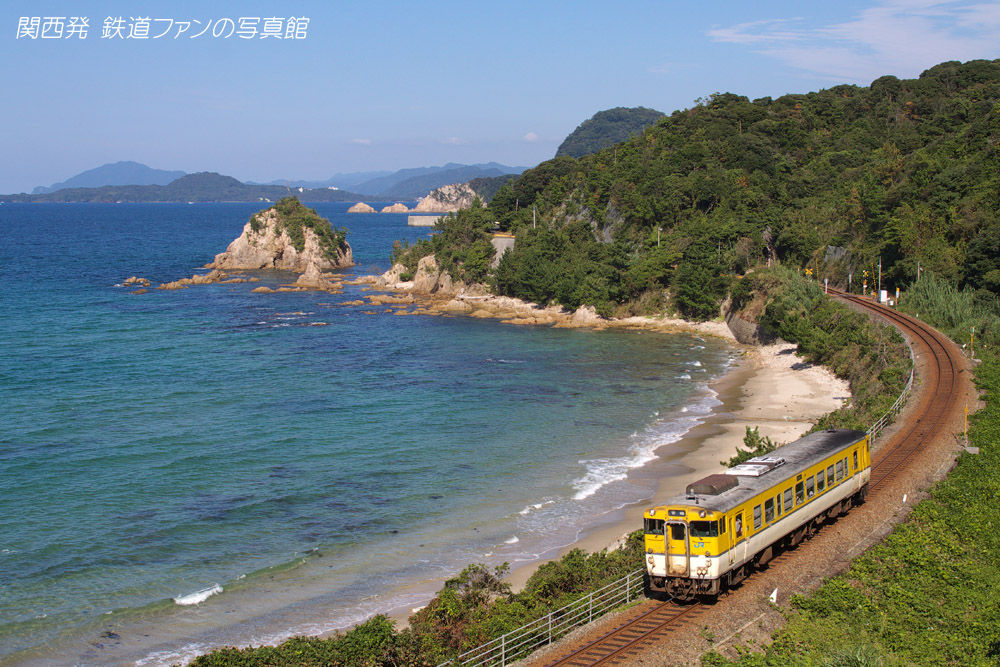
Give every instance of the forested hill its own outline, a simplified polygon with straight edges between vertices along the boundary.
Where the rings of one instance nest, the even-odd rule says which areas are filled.
[[[904,286],[916,276],[917,266],[959,283],[1000,293],[1000,155],[1000,60],[940,63],[912,81],[883,76],[867,87],[842,85],[817,92],[754,100],[735,94],[716,94],[689,109],[678,111],[627,142],[578,160],[563,157],[541,164],[498,192],[486,211],[465,213],[451,224],[477,227],[495,220],[518,235],[515,250],[507,253],[492,279],[497,292],[571,306],[592,302],[605,312],[657,301],[668,287],[676,306],[691,317],[711,317],[727,286],[727,277],[771,258],[796,267],[807,266],[835,279],[875,271],[881,257],[884,287]],[[434,241],[439,247],[449,238],[466,239],[445,253],[459,272],[471,235],[446,233]],[[532,228],[533,207],[541,224]],[[427,245],[413,254],[434,250]]]
[[[556,157],[565,156],[579,158],[626,140],[635,134],[641,133],[644,129],[664,116],[662,112],[653,109],[642,107],[629,108],[618,107],[601,111],[582,123],[571,133],[567,136],[557,149]]]

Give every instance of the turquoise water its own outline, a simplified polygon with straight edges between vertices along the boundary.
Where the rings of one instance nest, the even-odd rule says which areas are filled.
[[[135,274],[157,283],[189,276],[238,234],[255,205],[6,205],[0,215],[0,662],[168,662],[221,643],[243,643],[341,627],[393,606],[422,604],[436,577],[450,576],[468,562],[528,562],[576,540],[598,515],[648,497],[652,491],[627,479],[627,471],[653,459],[653,449],[676,439],[711,410],[713,399],[704,382],[722,372],[730,357],[725,345],[695,336],[517,327],[476,319],[365,314],[369,308],[338,305],[363,296],[355,286],[340,295],[316,293],[253,294],[253,284],[214,285],[133,295],[120,282]],[[406,215],[347,215],[345,204],[320,204],[317,211],[349,230],[359,275],[384,270],[393,239],[419,239],[428,230],[406,227]],[[289,276],[263,275],[261,284],[287,283]]]

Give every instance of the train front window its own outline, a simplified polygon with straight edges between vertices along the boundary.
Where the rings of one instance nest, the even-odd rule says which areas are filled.
[[[677,541],[683,541],[685,538],[685,528],[683,524],[675,523],[669,524],[670,530],[670,539]]]
[[[692,521],[690,524],[690,533],[692,537],[717,537],[719,534],[719,524],[714,521]]]
[[[664,533],[664,520],[645,518],[644,521],[644,533],[648,535],[653,535],[662,536]]]

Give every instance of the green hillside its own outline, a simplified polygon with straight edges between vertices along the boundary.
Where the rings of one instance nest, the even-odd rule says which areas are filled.
[[[874,275],[881,258],[884,287],[909,284],[920,267],[959,285],[1000,293],[1000,158],[1000,60],[941,63],[911,81],[882,76],[867,87],[842,85],[817,92],[754,100],[734,94],[715,94],[694,107],[677,112],[624,143],[580,159],[559,157],[528,171],[496,194],[486,212],[465,211],[445,224],[484,230],[495,220],[518,235],[515,250],[507,253],[491,280],[498,293],[573,306],[591,302],[603,312],[660,308],[667,292],[680,312],[695,318],[712,317],[729,284],[727,277],[769,260],[815,271],[845,283],[849,273]],[[426,244],[410,251],[407,261],[434,248]],[[449,249],[461,274],[462,247]],[[451,233],[448,238],[473,239],[470,233]]]
[[[556,157],[564,156],[579,158],[624,141],[641,132],[664,116],[662,112],[643,107],[628,108],[618,107],[608,110],[600,111],[577,127],[561,144],[557,150]]]

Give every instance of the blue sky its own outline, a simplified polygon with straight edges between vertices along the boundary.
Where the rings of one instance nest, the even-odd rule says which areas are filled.
[[[732,92],[754,97],[815,90],[844,82],[866,84],[885,73],[908,78],[941,61],[1000,57],[1000,2],[899,0],[823,2],[680,2],[676,0],[601,2],[453,2],[449,0],[417,2],[139,2],[64,0],[58,2],[7,0],[0,9],[0,134],[0,193],[27,191],[110,161],[135,160],[162,169],[218,171],[245,180],[324,178],[340,172],[491,161],[531,166],[551,157],[564,136],[596,111],[617,106],[649,106],[668,113],[712,92]],[[226,18],[309,17],[305,39],[291,40],[200,37],[189,38],[201,26]],[[86,39],[17,39],[21,17],[88,16]],[[164,38],[143,40],[100,38],[106,17],[155,19],[151,34],[173,26]],[[181,21],[192,21],[192,28],[175,40]]]

